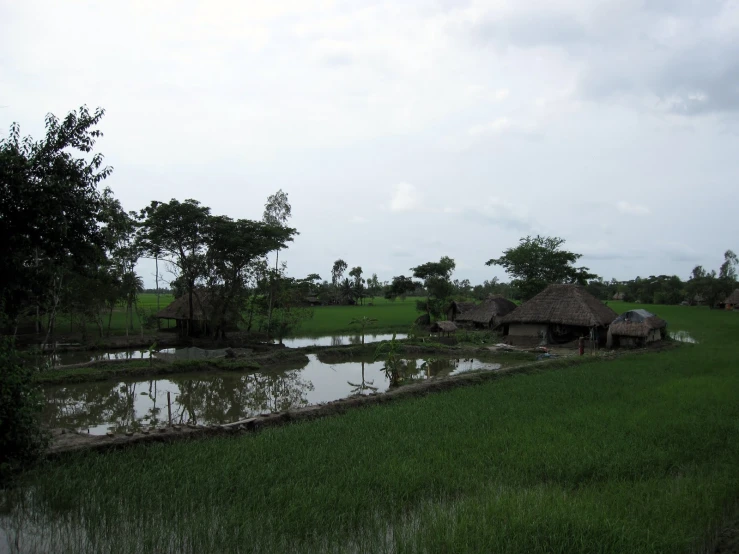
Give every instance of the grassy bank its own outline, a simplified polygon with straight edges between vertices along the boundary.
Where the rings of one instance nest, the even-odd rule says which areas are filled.
[[[31,521],[47,530],[32,540],[48,539],[57,552],[105,551],[218,552],[348,551],[373,552],[699,552],[709,545],[739,496],[739,376],[735,368],[739,314],[680,307],[648,307],[669,321],[671,329],[689,331],[700,344],[606,362],[585,363],[554,372],[512,376],[492,383],[352,412],[340,417],[265,431],[259,435],[134,448],[116,453],[74,455],[24,475],[29,491],[24,512],[17,505],[12,519],[19,525]],[[23,551],[33,551],[33,543],[25,542]]]

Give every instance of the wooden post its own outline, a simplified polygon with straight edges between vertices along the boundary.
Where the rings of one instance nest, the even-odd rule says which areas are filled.
[[[172,423],[172,419],[171,402],[171,394],[168,390],[167,394],[168,412],[168,418],[169,424],[171,427]]]

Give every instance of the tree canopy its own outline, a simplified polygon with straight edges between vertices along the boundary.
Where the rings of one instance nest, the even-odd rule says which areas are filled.
[[[504,268],[512,278],[511,284],[519,288],[524,300],[531,298],[543,290],[550,284],[557,284],[576,283],[585,285],[589,279],[596,277],[587,267],[575,267],[574,264],[581,258],[581,254],[574,253],[561,248],[566,241],[556,237],[544,237],[538,235],[534,237],[527,236],[521,239],[516,247],[506,249],[500,258],[487,260],[486,265],[498,265]]]

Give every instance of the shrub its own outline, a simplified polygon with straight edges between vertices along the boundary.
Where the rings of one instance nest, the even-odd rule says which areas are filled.
[[[4,483],[12,473],[37,459],[48,443],[48,434],[41,429],[39,414],[43,406],[43,400],[39,390],[32,382],[33,369],[30,364],[24,363],[19,357],[11,341],[3,338],[0,342],[0,483]]]

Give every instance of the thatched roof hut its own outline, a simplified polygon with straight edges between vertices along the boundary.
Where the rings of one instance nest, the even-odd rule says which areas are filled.
[[[454,322],[448,321],[436,321],[431,327],[430,332],[438,332],[445,333],[449,334],[455,332],[457,330],[457,326]]]
[[[725,300],[724,302],[725,308],[729,310],[739,308],[739,289],[735,289]]]
[[[622,314],[613,321],[609,327],[608,334],[608,346],[637,346],[663,339],[666,333],[667,322],[648,311],[643,309],[637,309],[635,310],[630,310]]]
[[[593,332],[598,341],[605,341],[605,330],[617,316],[615,312],[592,295],[584,287],[577,285],[553,284],[502,318],[501,323],[508,326],[509,337],[541,338],[545,342],[565,342]]]
[[[474,309],[478,306],[473,302],[452,301],[447,310],[447,317],[450,321],[454,321],[462,314]]]
[[[209,332],[210,325],[210,321],[214,316],[215,307],[211,301],[209,292],[202,289],[196,289],[193,293],[193,302],[192,317],[190,317],[190,310],[189,295],[186,294],[176,299],[170,304],[155,314],[156,319],[176,320],[176,327],[184,331],[190,319],[193,323],[193,331],[202,331]],[[239,316],[236,310],[228,309],[224,323],[226,328],[221,330],[236,329]]]
[[[166,307],[156,313],[156,318],[162,319],[185,320],[191,319],[197,321],[203,321],[207,319],[211,309],[211,304],[209,298],[209,294],[205,291],[200,290],[193,293],[193,307],[192,318],[190,315],[189,294],[185,294],[176,299]]]
[[[622,301],[624,300],[626,295],[625,294],[624,292],[615,292],[612,298],[615,301]]]
[[[456,318],[459,323],[466,322],[479,326],[496,327],[500,322],[501,318],[516,309],[515,303],[499,295],[489,297],[479,305],[472,309],[463,313]]]

